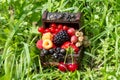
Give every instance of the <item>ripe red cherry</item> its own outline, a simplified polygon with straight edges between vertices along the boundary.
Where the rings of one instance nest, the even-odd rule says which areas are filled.
[[[63,30],[68,30],[69,29],[65,24],[63,27]]]
[[[44,33],[44,29],[45,30],[43,27],[39,27],[38,30],[39,32]]]
[[[59,30],[63,29],[63,25],[61,24],[59,24],[58,27]]]
[[[55,28],[58,26],[54,23],[53,23],[49,26]]]
[[[71,63],[70,65],[69,63],[67,67],[69,71],[73,72],[78,69],[78,64],[74,63]]]
[[[58,69],[63,72],[67,71],[67,65],[65,63],[61,62],[60,64],[59,62]]]
[[[50,32],[50,29],[48,28],[46,29],[45,29],[44,33],[45,31],[45,33]]]
[[[71,36],[75,34],[75,29],[73,28],[69,28],[67,31],[67,33]]]

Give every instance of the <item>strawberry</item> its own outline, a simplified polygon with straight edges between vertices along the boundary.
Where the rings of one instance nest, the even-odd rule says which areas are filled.
[[[64,43],[62,43],[64,44],[60,47],[65,49],[69,47],[71,43],[68,41]]]
[[[76,45],[73,44],[69,45],[73,48],[76,53],[78,53],[79,49]]]
[[[78,53],[79,49],[77,46],[68,41],[66,42],[60,47],[66,49],[69,47],[72,47],[74,51],[74,52]]]

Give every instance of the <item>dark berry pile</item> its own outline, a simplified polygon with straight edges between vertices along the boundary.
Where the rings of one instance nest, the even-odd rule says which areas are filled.
[[[44,49],[41,50],[41,56],[43,56],[43,57],[47,55],[51,55],[52,58],[57,59],[60,61],[64,61],[64,57],[66,54],[66,50],[62,48],[58,47],[54,48],[52,48],[48,50]]]
[[[70,40],[70,38],[68,34],[65,30],[62,30],[56,34],[53,40],[53,42],[56,46],[60,46],[65,42]]]

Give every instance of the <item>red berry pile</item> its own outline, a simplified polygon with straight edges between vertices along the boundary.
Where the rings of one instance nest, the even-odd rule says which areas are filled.
[[[41,49],[41,55],[43,56],[47,55],[51,55],[52,58],[57,59],[58,59],[59,63],[60,62],[58,66],[58,69],[61,71],[66,71],[68,70],[73,72],[78,69],[78,64],[76,63],[70,63],[68,64],[64,63],[64,59],[68,48],[71,47],[74,51],[73,55],[74,54],[78,54],[78,52],[80,49],[80,48],[82,45],[84,37],[83,36],[83,32],[75,30],[75,29],[70,27],[70,26],[59,24],[51,23],[53,24],[51,24],[48,26],[47,27],[49,28],[39,27],[38,30],[42,35],[41,39],[37,41],[36,46],[39,49]]]

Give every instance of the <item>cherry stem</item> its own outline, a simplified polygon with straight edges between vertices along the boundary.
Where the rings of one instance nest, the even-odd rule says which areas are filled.
[[[73,50],[74,49],[70,48],[70,52],[72,60],[72,65],[73,63]]]
[[[72,65],[73,63],[73,55],[72,55],[74,51],[73,48],[69,47],[66,49],[66,53],[64,63],[65,65],[68,53],[70,53],[72,60]]]
[[[66,48],[66,53],[64,63],[65,65],[66,62],[68,51]]]

